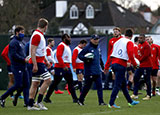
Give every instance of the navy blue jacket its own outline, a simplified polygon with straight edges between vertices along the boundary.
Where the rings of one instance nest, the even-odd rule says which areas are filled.
[[[95,45],[90,42],[79,54],[78,56],[80,60],[84,61],[84,75],[100,75],[101,72],[100,67],[100,52],[98,46],[99,45]],[[92,53],[94,54],[94,58],[93,59],[89,59],[83,56],[88,53]]]
[[[24,52],[24,43],[22,43],[22,38],[20,38],[16,36],[15,35],[11,41],[10,40],[9,47],[9,57],[11,61],[11,65],[16,66],[25,66],[26,65],[25,62],[25,58],[26,56]]]

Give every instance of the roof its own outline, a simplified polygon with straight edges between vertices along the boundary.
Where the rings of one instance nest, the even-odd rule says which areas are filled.
[[[138,16],[130,11],[122,7],[114,2],[110,0],[102,0],[95,1],[97,0],[90,0],[90,2],[88,1],[80,0],[72,1],[72,0],[68,2],[69,6],[68,10],[65,15],[61,20],[62,20],[60,24],[61,27],[65,27],[74,26],[81,22],[84,24],[87,23],[87,25],[96,26],[111,26],[128,27],[150,27],[153,25],[151,24],[143,19],[143,18]],[[93,19],[86,19],[85,16],[85,12],[84,8],[89,4],[93,5],[94,9],[95,7],[98,9],[103,9],[101,10],[95,11],[95,18]],[[69,11],[70,7],[74,4],[77,5],[78,8],[81,9],[81,12],[79,12],[79,18],[74,20],[69,18]]]
[[[152,24],[144,20],[145,19],[141,16],[137,16],[137,14],[133,13],[130,11],[126,9],[121,6],[110,0],[69,0],[67,1],[68,7],[67,11],[65,14],[62,18],[57,18],[60,23],[60,27],[75,27],[77,24],[82,23],[87,27],[92,26],[118,26],[122,28],[131,27],[152,27]],[[55,18],[55,2],[48,6],[50,7],[45,8],[41,14],[41,16],[42,16],[48,19],[49,21]],[[90,4],[94,7],[95,11],[95,18],[93,19],[86,19],[85,16],[85,11],[86,7]],[[79,11],[79,18],[77,19],[70,19],[69,15],[70,16],[69,12],[70,8],[72,5],[76,5],[78,7]]]

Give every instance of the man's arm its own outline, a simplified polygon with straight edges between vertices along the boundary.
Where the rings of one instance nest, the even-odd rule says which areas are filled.
[[[38,46],[32,45],[31,46],[31,57],[33,64],[33,69],[32,70],[35,74],[38,70],[38,68],[36,59],[36,55],[34,54],[36,54],[36,50]]]
[[[78,50],[76,48],[73,52],[72,59],[72,64],[74,72],[76,72],[76,60],[78,56]]]

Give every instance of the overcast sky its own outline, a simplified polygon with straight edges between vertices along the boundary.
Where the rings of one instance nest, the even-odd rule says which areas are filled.
[[[135,6],[134,7],[134,8],[138,8],[138,7],[140,4],[141,3],[145,4],[150,7],[152,11],[155,10],[157,10],[160,5],[160,0],[112,0],[116,2],[117,2],[117,3],[123,5],[121,6],[125,7],[129,5],[129,7],[133,5],[137,5]],[[125,6],[124,3],[122,1],[125,1]],[[128,2],[129,1],[131,2]],[[122,4],[122,3],[123,3],[124,4]]]
[[[140,0],[143,1],[146,5],[150,6],[151,10],[156,10],[160,5],[160,0]]]

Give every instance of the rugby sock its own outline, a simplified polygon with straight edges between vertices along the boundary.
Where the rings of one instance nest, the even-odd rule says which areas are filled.
[[[130,81],[128,81],[128,85],[131,89],[132,86],[132,82]]]
[[[29,106],[32,107],[33,107],[34,99],[29,99]]]
[[[42,102],[43,96],[42,94],[39,94],[38,99],[38,103]]]

